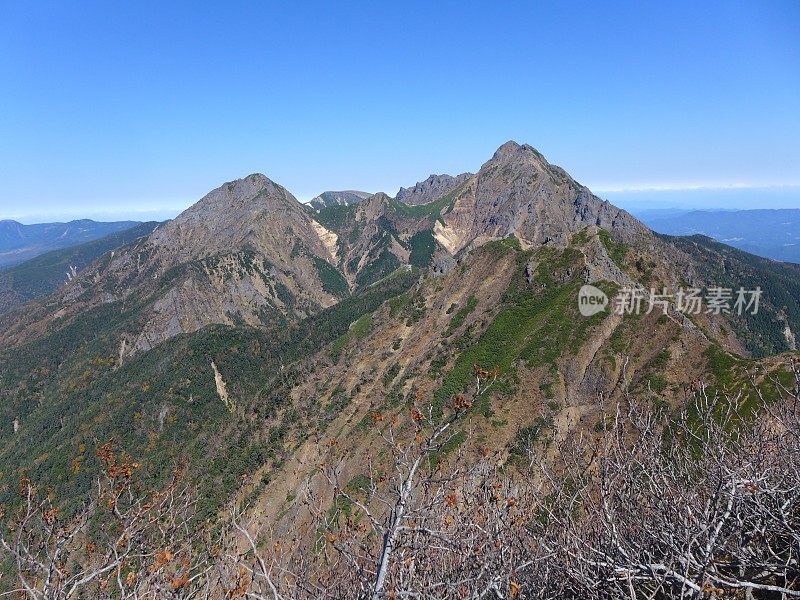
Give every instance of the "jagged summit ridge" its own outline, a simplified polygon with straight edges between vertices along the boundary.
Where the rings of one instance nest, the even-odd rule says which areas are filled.
[[[793,384],[792,355],[751,362],[731,354],[752,339],[770,353],[796,347],[800,271],[750,259],[722,244],[652,235],[630,216],[597,197],[529,146],[505,143],[480,170],[429,203],[411,206],[379,192],[351,206],[308,207],[262,174],[225,183],[154,234],[113,248],[50,296],[0,319],[0,423],[6,423],[0,444],[0,503],[26,502],[17,485],[22,473],[64,509],[66,527],[79,520],[75,540],[94,539],[103,521],[66,511],[100,504],[91,487],[98,464],[93,447],[113,439],[115,455],[143,466],[131,488],[151,499],[148,482],[164,482],[172,492],[175,464],[196,492],[190,521],[225,530],[227,507],[241,506],[241,532],[252,532],[253,546],[299,548],[303,558],[315,555],[319,534],[360,536],[341,509],[341,492],[370,501],[392,468],[393,451],[378,451],[394,422],[404,445],[427,462],[430,447],[414,442],[416,415],[409,407],[430,408],[426,432],[456,415],[425,472],[436,477],[452,464],[471,472],[474,458],[512,473],[536,460],[557,462],[562,440],[586,440],[589,450],[608,436],[608,406],[638,404],[657,407],[661,420],[681,411],[692,388],[745,390],[750,380],[776,384],[740,397],[751,407]],[[579,292],[589,283],[612,299],[625,287],[664,288],[752,285],[766,281],[758,320],[737,320],[737,315],[701,312],[683,319],[677,309],[602,312],[583,317]],[[381,536],[365,539],[380,557]],[[503,486],[502,517],[513,508]],[[475,484],[479,501],[487,485],[481,477]],[[459,480],[455,503],[465,505]]]
[[[549,163],[542,154],[529,145],[509,141],[502,145],[475,175],[462,184],[453,205],[435,225],[436,240],[453,255],[465,248],[472,248],[494,239],[500,239],[513,235],[526,247],[543,244],[566,245],[571,235],[587,225],[595,225],[610,230],[616,238],[628,240],[650,233],[647,228],[626,212],[593,195],[589,189],[579,184],[565,170]]]
[[[532,146],[526,143],[521,144],[513,140],[508,140],[508,141],[500,145],[494,153],[493,158],[511,155],[521,153],[532,154],[543,160],[544,160],[542,153]]]
[[[449,193],[469,179],[473,175],[470,173],[463,173],[457,176],[431,174],[426,180],[417,183],[413,186],[409,188],[405,188],[401,187],[396,196],[397,200],[411,206],[426,204],[433,202]]]

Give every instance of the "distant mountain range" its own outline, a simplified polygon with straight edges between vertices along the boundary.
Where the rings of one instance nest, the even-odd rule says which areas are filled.
[[[62,223],[46,223],[25,225],[13,220],[0,220],[0,269],[20,263],[49,251],[68,247],[98,239],[113,233],[123,231],[139,224],[135,221],[109,222],[98,222],[86,219]]]
[[[635,213],[635,215],[656,232],[679,236],[702,234],[724,243],[757,255],[782,261],[800,263],[800,209],[711,210],[690,211],[666,209],[662,210],[648,210]]]
[[[0,314],[8,311],[25,302],[48,294],[78,276],[79,272],[104,254],[139,238],[151,234],[159,223],[153,222],[145,222],[98,239],[73,246],[50,251],[18,264],[0,270]]]
[[[366,192],[350,190],[344,191],[325,191],[308,202],[310,206],[318,210],[333,206],[348,206],[359,203],[370,196],[371,194]]]

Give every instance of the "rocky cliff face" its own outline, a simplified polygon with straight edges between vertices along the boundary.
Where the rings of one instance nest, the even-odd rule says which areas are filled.
[[[448,194],[458,187],[470,178],[473,175],[469,173],[464,173],[454,177],[446,174],[440,175],[431,174],[426,180],[417,183],[413,186],[409,188],[400,188],[396,196],[396,200],[405,204],[412,206],[431,203]]]
[[[276,320],[301,318],[333,304],[347,292],[347,285],[334,265],[337,261],[336,236],[311,218],[308,212],[290,193],[261,174],[254,174],[243,179],[227,183],[210,193],[185,212],[153,233],[136,252],[136,266],[132,254],[120,256],[101,277],[110,276],[121,285],[130,275],[161,278],[177,268],[180,277],[152,304],[151,317],[132,342],[130,352],[144,351],[177,334],[190,332],[212,323],[232,324],[240,321],[254,326]]]
[[[499,148],[491,159],[482,166],[480,171],[462,184],[452,209],[442,216],[435,229],[436,239],[452,253],[478,246],[487,241],[513,235],[526,247],[548,244],[563,246],[571,234],[588,225],[594,225],[607,229],[618,239],[627,241],[640,240],[650,235],[648,229],[626,212],[593,195],[587,188],[577,183],[562,169],[551,164],[531,146],[508,142]]]
[[[175,264],[216,255],[228,254],[232,250],[249,248],[269,255],[287,267],[294,240],[298,238],[316,254],[332,259],[328,250],[313,227],[307,213],[302,206],[290,193],[261,174],[253,174],[242,179],[227,183],[211,192],[190,208],[155,232],[147,242],[170,263]]]

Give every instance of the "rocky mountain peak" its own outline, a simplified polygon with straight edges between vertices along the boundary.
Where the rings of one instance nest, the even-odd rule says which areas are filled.
[[[211,324],[246,323],[255,327],[277,319],[290,321],[301,318],[333,304],[349,291],[347,282],[336,267],[337,236],[315,220],[310,211],[285,189],[262,174],[255,173],[219,186],[174,219],[161,226],[148,236],[117,250],[106,262],[97,262],[59,292],[67,309],[77,311],[87,304],[106,303],[134,296],[147,298],[136,327],[124,332],[120,360],[126,360],[182,333],[191,333]],[[81,304],[73,301],[86,292]]]
[[[574,180],[561,168],[551,164],[547,160],[538,150],[527,144],[519,144],[514,141],[508,141],[497,149],[491,159],[482,166],[481,172],[485,172],[493,167],[503,166],[507,172],[510,167],[516,171],[526,170],[537,173],[547,173],[561,180],[568,180],[574,184]]]
[[[379,192],[370,195],[365,201],[372,202],[387,202],[391,200],[390,196],[384,192]]]
[[[278,199],[286,200],[290,198],[296,202],[286,190],[261,173],[254,173],[243,178],[227,182],[205,195],[197,202],[174,219],[171,223],[175,225],[195,221],[207,221],[212,218],[220,218],[225,219],[230,216],[231,212],[240,213],[247,213],[251,216],[267,207]]]
[[[630,215],[595,196],[585,187],[574,181],[565,170],[548,162],[545,157],[530,145],[509,141],[499,147],[490,160],[483,165],[474,179],[460,191],[453,206],[435,226],[435,238],[452,254],[466,248],[474,248],[489,240],[500,239],[513,235],[526,247],[544,244],[566,245],[573,233],[588,225],[596,225],[609,230],[613,236],[628,240],[640,235],[645,235],[647,230]]]
[[[493,156],[494,159],[500,158],[512,155],[525,148],[529,148],[532,149],[532,147],[525,145],[521,145],[513,140],[509,140],[500,146],[495,152]]]
[[[357,210],[357,214],[359,219],[365,218],[370,221],[374,220],[386,213],[390,206],[392,200],[390,196],[383,192],[378,192],[371,195],[360,203]]]
[[[463,173],[455,177],[447,174],[431,174],[426,180],[417,183],[413,186],[409,188],[405,188],[401,187],[396,196],[397,200],[408,205],[418,205],[430,203],[449,193],[471,177],[472,173]]]
[[[98,505],[93,493],[95,441],[119,440],[112,453],[136,458],[146,475],[129,488],[152,498],[148,482],[169,481],[173,463],[181,464],[196,512],[189,522],[223,530],[226,507],[242,505],[241,528],[259,549],[280,543],[303,552],[287,559],[314,557],[317,532],[347,535],[372,553],[371,543],[340,517],[340,490],[383,494],[380,473],[392,471],[394,458],[382,442],[390,422],[410,423],[397,431],[414,451],[408,407],[417,401],[434,409],[473,405],[448,423],[455,443],[437,453],[438,466],[470,469],[480,454],[518,479],[532,460],[559,467],[558,440],[585,439],[589,448],[617,434],[606,427],[608,405],[656,406],[662,416],[679,412],[697,385],[741,391],[750,411],[793,383],[792,354],[755,361],[731,354],[752,340],[767,352],[796,350],[800,325],[800,267],[758,259],[703,238],[656,238],[626,213],[595,196],[529,146],[508,142],[474,175],[434,175],[401,194],[412,207],[378,192],[345,209],[314,211],[260,173],[225,183],[148,237],[133,236],[78,272],[69,256],[70,281],[50,295],[0,320],[0,473],[0,502],[26,502],[14,490],[19,473],[31,474],[31,485],[46,486],[56,508]],[[758,319],[738,319],[736,315],[696,313],[691,320],[675,310],[607,311],[584,318],[578,292],[588,283],[611,296],[621,287],[742,286],[749,290],[766,280]],[[78,540],[87,539],[106,523],[101,513],[65,520]],[[491,380],[475,387],[475,373],[492,372]],[[191,586],[181,577],[172,590],[191,593]],[[315,495],[314,507],[297,499],[310,489]],[[471,499],[459,491],[454,500],[468,506]],[[191,549],[192,536],[171,546]],[[96,564],[75,559],[76,569]],[[514,508],[510,497],[501,515]]]
[[[273,181],[263,174],[259,173],[253,173],[243,178],[227,182],[198,201],[192,208],[200,207],[216,203],[225,204],[234,206],[251,204],[258,197],[266,198],[276,192],[282,195],[287,194],[284,188]]]
[[[335,205],[356,204],[353,211],[313,211],[263,174],[257,173],[218,186],[173,220],[159,227],[154,233],[97,265],[63,290],[62,299],[68,304],[85,293],[87,281],[93,291],[86,301],[99,304],[159,289],[159,295],[149,310],[147,323],[136,332],[128,332],[129,352],[141,352],[177,334],[194,331],[210,323],[228,323],[234,318],[255,325],[278,314],[287,319],[301,318],[329,306],[353,290],[368,285],[404,265],[436,265],[441,274],[456,254],[514,235],[525,249],[545,244],[565,247],[574,233],[591,224],[608,229],[615,240],[628,241],[647,230],[626,213],[597,198],[531,147],[511,141],[501,146],[476,174],[434,175],[398,193],[396,201],[384,193],[330,192],[319,196]]]
[[[186,259],[228,252],[232,249],[243,246],[250,237],[261,236],[263,231],[282,227],[290,223],[307,221],[301,205],[287,190],[259,172],[240,179],[228,182],[210,192],[195,204],[155,232],[149,239],[154,245],[173,249]]]

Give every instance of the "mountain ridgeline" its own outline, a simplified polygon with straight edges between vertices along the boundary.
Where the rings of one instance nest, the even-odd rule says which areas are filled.
[[[780,261],[800,263],[800,209],[752,209],[742,210],[649,211],[644,211],[642,218],[651,229],[660,233],[679,236],[704,235],[750,253]],[[665,212],[674,214],[661,214]]]
[[[92,241],[61,249],[53,250],[21,263],[0,270],[0,314],[7,312],[30,300],[47,295],[75,277],[81,271],[95,260],[107,252],[112,252],[117,248],[153,232],[158,223],[148,221]]]
[[[80,268],[60,287],[42,284],[48,293],[0,317],[0,502],[13,504],[19,476],[47,482],[66,512],[83,503],[97,468],[96,441],[112,439],[138,460],[152,482],[166,476],[176,461],[184,461],[200,490],[202,516],[214,519],[232,499],[244,500],[253,523],[282,532],[308,519],[307,509],[292,500],[336,439],[344,478],[358,478],[369,468],[380,429],[369,415],[401,413],[413,398],[425,398],[439,409],[455,395],[471,395],[474,368],[496,371],[497,385],[470,408],[470,435],[512,465],[526,444],[541,444],[575,430],[595,432],[600,413],[597,397],[620,400],[633,390],[655,403],[678,407],[688,386],[700,379],[731,388],[758,375],[768,397],[768,377],[783,377],[800,329],[800,275],[796,266],[766,261],[701,237],[683,238],[656,235],[629,214],[604,201],[529,146],[508,141],[474,174],[432,177],[399,193],[326,192],[307,205],[261,173],[221,185],[169,223],[147,225]],[[578,313],[578,292],[587,282],[612,295],[622,288],[763,287],[758,315],[702,313],[688,317],[672,309],[622,315],[607,311],[585,318]],[[30,263],[0,280],[16,283],[36,270]],[[42,265],[71,261],[42,257]]]
[[[43,253],[84,243],[132,228],[139,224],[133,221],[111,222],[98,222],[86,219],[61,223],[44,223],[27,225],[11,220],[0,220],[0,269],[19,264]]]

